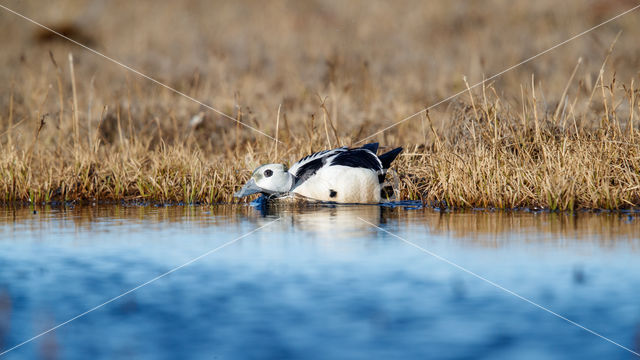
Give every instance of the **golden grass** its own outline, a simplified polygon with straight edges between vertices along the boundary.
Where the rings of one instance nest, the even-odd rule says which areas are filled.
[[[2,202],[117,201],[213,203],[234,201],[232,194],[259,164],[278,161],[290,164],[306,154],[329,147],[349,145],[406,116],[472,84],[630,7],[627,1],[571,3],[556,8],[553,1],[514,4],[497,0],[460,8],[448,3],[429,2],[369,5],[335,2],[291,6],[286,0],[264,8],[253,2],[217,4],[215,22],[208,21],[207,2],[193,2],[184,8],[169,5],[120,4],[139,16],[134,37],[112,8],[102,9],[90,26],[92,8],[84,2],[70,0],[69,8],[90,10],[61,17],[54,12],[19,2],[7,4],[116,58],[281,140],[279,144],[78,48],[45,35],[28,23],[3,12],[0,17],[7,30],[0,36],[6,50],[0,54],[0,153],[0,194]],[[633,36],[640,26],[631,15],[513,71],[442,106],[402,124],[372,139],[387,147],[404,146],[406,151],[395,161],[398,199],[422,200],[425,204],[458,208],[506,208],[535,207],[553,210],[634,208],[640,206],[639,93],[636,89],[640,59]],[[170,14],[187,11],[192,23],[178,24]],[[497,8],[509,16],[496,16]]]
[[[517,208],[530,207],[558,210],[572,210],[580,208],[605,209],[620,209],[636,207],[640,204],[640,147],[638,131],[620,124],[617,114],[610,121],[603,119],[601,127],[588,130],[561,126],[548,115],[539,126],[534,125],[536,115],[524,114],[524,123],[513,122],[515,115],[501,112],[491,107],[479,107],[477,118],[470,106],[463,106],[456,118],[463,124],[457,124],[453,133],[443,137],[445,142],[436,142],[430,150],[418,147],[411,153],[407,154],[400,165],[403,182],[403,195],[447,207]]]

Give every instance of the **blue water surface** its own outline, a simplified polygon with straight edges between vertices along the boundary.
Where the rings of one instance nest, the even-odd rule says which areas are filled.
[[[370,206],[333,206],[256,208],[232,205],[211,207],[127,207],[111,206],[41,209],[0,209],[0,353],[87,311],[96,309],[4,354],[0,359],[354,359],[388,358],[489,359],[632,359],[640,357],[550,313],[544,307],[635,352],[640,352],[640,220],[633,215],[603,214],[488,213],[484,212],[444,213],[431,210]],[[96,307],[196,258],[193,262],[103,306]],[[265,224],[264,228],[238,240],[234,240]],[[229,242],[227,246],[197,258]]]

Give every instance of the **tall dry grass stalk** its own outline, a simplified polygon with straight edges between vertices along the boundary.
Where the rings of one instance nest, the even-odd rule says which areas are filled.
[[[72,91],[73,107],[72,117],[74,146],[75,151],[78,151],[80,144],[79,126],[78,113],[78,104],[76,87],[76,83],[74,67],[74,62],[72,53],[69,53],[68,57],[71,80]]]

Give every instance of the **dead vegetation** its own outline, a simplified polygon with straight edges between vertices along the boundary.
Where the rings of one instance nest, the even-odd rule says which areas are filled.
[[[186,6],[129,4],[130,14],[152,13],[140,18],[133,37],[111,7],[99,9],[100,17],[93,19],[94,2],[72,1],[75,20],[50,15],[48,21],[61,23],[69,35],[80,34],[103,52],[282,141],[278,143],[75,46],[50,39],[25,21],[3,12],[0,17],[8,30],[2,34],[0,109],[0,191],[1,202],[121,201],[206,203],[233,202],[232,195],[258,164],[277,161],[290,163],[311,152],[340,145],[353,145],[367,136],[427,106],[630,7],[634,2],[570,2],[555,8],[552,1],[514,4],[498,0],[466,7],[434,2],[369,5],[335,2],[297,4],[282,0],[260,10],[255,3],[216,4],[217,23],[206,22],[208,2],[190,1]],[[633,35],[640,26],[632,17],[622,19],[470,91],[450,102],[403,123],[371,139],[387,147],[404,146],[406,151],[396,161],[398,199],[422,200],[425,204],[450,207],[577,209],[625,209],[640,206],[640,150],[638,73],[640,58]],[[46,23],[48,10],[15,1],[6,5]],[[182,25],[168,15],[180,11],[193,22]],[[495,9],[502,9],[508,16],[495,16]],[[402,22],[389,20],[407,14]]]

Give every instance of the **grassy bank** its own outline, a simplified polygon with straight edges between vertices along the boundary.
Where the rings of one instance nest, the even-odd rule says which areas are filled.
[[[395,144],[405,146],[405,151],[395,163],[396,174],[388,179],[396,183],[398,199],[415,199],[440,206],[457,207],[509,208],[526,207],[566,210],[581,208],[623,209],[640,205],[640,132],[631,127],[635,110],[620,111],[622,103],[636,103],[638,93],[618,93],[621,98],[616,111],[609,112],[608,116],[592,115],[600,120],[596,127],[593,119],[582,119],[571,112],[555,119],[552,113],[540,113],[532,96],[520,114],[505,110],[499,98],[475,98],[474,102],[457,104],[452,110],[451,127],[440,133],[430,124],[429,118],[423,119],[427,145]],[[0,164],[0,186],[5,202],[96,201],[203,202],[231,202],[233,192],[246,181],[253,167],[277,159],[290,164],[305,154],[331,146],[352,144],[353,138],[335,136],[324,129],[324,121],[313,124],[310,119],[307,131],[297,137],[283,129],[277,133],[283,143],[278,145],[266,138],[225,147],[221,154],[206,154],[188,134],[185,144],[159,144],[153,147],[151,139],[127,134],[127,141],[104,145],[101,140],[106,134],[96,135],[93,143],[80,141],[72,146],[39,147],[37,131],[26,151],[11,145],[5,146]],[[602,101],[615,101],[613,92]]]
[[[49,37],[23,20],[3,12],[0,17],[7,30],[2,35],[0,106],[0,198],[3,203],[64,201],[231,202],[233,193],[259,164],[278,161],[290,164],[310,152],[340,145],[350,146],[388,125],[562,40],[626,9],[630,2],[570,2],[559,8],[551,1],[523,4],[495,1],[463,7],[427,2],[361,6],[331,2],[301,5],[283,1],[263,9],[252,2],[216,5],[216,22],[208,21],[208,3],[195,1],[184,7],[122,3],[132,15],[140,15],[135,32],[111,7],[101,9],[99,18],[87,2],[68,1],[69,12],[62,16],[52,10],[19,2],[6,4],[146,73],[281,141],[277,146],[274,141],[64,41]],[[430,111],[370,139],[388,147],[402,146],[406,149],[394,164],[397,199],[413,199],[440,206],[498,208],[537,207],[560,211],[582,208],[623,209],[640,206],[640,151],[638,74],[640,59],[633,34],[640,30],[633,14],[603,28]],[[188,13],[189,23],[177,22],[171,13]],[[495,16],[497,8],[509,16]]]

